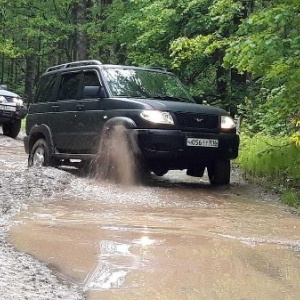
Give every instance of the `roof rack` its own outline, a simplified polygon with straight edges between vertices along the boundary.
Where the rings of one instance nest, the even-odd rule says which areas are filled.
[[[167,69],[163,67],[157,66],[153,66],[149,68],[151,69],[165,71],[167,72]]]
[[[80,66],[91,65],[101,65],[102,63],[98,60],[84,60],[80,61],[76,61],[63,64],[53,66],[46,69],[46,72],[49,72],[55,70],[68,68]]]

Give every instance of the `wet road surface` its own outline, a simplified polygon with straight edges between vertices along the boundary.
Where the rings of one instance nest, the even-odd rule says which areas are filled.
[[[10,232],[10,240],[17,249],[30,254],[44,262],[58,274],[82,286],[88,300],[109,299],[284,299],[300,299],[300,218],[290,213],[274,201],[264,200],[260,194],[255,192],[253,187],[235,178],[231,187],[214,188],[209,185],[207,181],[185,176],[183,172],[171,172],[162,178],[152,178],[143,185],[131,187],[75,176],[69,187],[59,196],[46,203],[31,203],[28,210],[17,216]]]

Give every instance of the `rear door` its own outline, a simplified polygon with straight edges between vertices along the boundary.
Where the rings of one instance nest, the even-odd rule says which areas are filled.
[[[57,97],[57,101],[51,106],[52,112],[52,120],[51,129],[53,136],[54,143],[58,150],[62,152],[76,153],[76,142],[78,139],[78,134],[76,128],[77,127],[76,120],[76,116],[77,110],[81,108],[78,105],[78,100],[80,96],[80,88],[83,76],[83,71],[74,71],[72,72],[68,72],[62,73],[59,82],[59,87]]]
[[[30,106],[26,120],[26,132],[28,135],[33,125],[39,125],[44,124],[51,128],[52,128],[53,120],[52,121],[53,116],[52,111],[53,113],[53,107],[57,107],[57,98],[56,94],[58,81],[57,83],[58,75],[56,74],[49,74],[46,76],[41,77],[33,102]]]

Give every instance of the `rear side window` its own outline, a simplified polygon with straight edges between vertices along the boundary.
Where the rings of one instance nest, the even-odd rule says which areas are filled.
[[[79,93],[80,81],[82,73],[67,73],[69,74],[64,74],[62,75],[60,84],[59,89],[58,100],[65,100],[74,99],[78,98]]]
[[[53,100],[55,93],[55,85],[57,76],[58,75],[54,74],[52,75],[41,77],[38,87],[35,97],[34,102],[50,102],[55,100]]]

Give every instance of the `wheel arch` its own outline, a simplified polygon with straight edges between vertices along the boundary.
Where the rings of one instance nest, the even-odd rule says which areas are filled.
[[[40,124],[42,125],[37,125],[33,126],[31,130],[30,129],[29,138],[28,144],[29,154],[33,146],[37,140],[42,138],[45,139],[46,143],[47,143],[52,155],[55,151],[55,149],[51,132],[50,128],[46,125],[44,124]]]
[[[131,118],[125,117],[114,117],[110,119],[104,124],[103,130],[107,130],[115,126],[123,126],[128,129],[138,128],[135,122]]]

